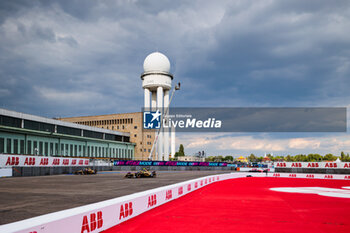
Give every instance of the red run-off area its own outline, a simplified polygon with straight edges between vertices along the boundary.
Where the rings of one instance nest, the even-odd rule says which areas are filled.
[[[250,233],[255,232],[291,232],[296,233],[306,232],[310,233],[335,232],[350,233],[350,198],[331,197],[315,194],[279,192],[270,190],[270,188],[289,187],[323,187],[340,189],[350,185],[350,181],[338,180],[304,179],[288,178],[240,178],[214,183],[147,212],[103,232],[105,233],[120,232],[148,232],[157,233],[172,232],[176,233],[189,232],[213,232],[217,233],[230,232]]]

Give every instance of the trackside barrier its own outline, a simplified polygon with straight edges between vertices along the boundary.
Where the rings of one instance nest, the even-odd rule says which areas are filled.
[[[260,173],[230,173],[228,174],[214,175],[195,179],[175,184],[133,194],[96,203],[66,210],[40,216],[0,226],[0,232],[37,233],[60,233],[64,232],[77,233],[93,233],[105,230],[132,218],[141,214],[149,210],[173,200],[213,183],[224,180],[243,177],[250,175],[254,177],[281,177],[304,178],[337,179],[350,179],[350,175],[328,175],[312,174],[296,174],[274,173],[270,174]]]
[[[319,179],[327,179],[344,180],[350,180],[350,174],[346,175],[330,174],[313,174],[289,173],[268,173],[268,177],[272,177],[289,178],[300,178]]]
[[[81,166],[89,166],[89,159],[77,158],[52,157],[40,156],[31,156],[17,155],[1,154],[0,152],[0,167],[8,168],[13,167],[58,167]]]
[[[349,169],[350,172],[350,162],[278,162],[274,164],[276,168],[319,168],[338,169]]]

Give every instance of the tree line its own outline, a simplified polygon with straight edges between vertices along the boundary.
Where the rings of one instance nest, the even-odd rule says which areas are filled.
[[[330,161],[334,161],[338,159],[338,158],[343,162],[350,162],[350,158],[349,153],[345,154],[344,152],[341,152],[340,156],[336,156],[330,153],[327,154],[323,156],[319,154],[307,154],[309,155],[303,154],[282,156],[274,156],[270,154],[266,155],[267,159],[262,156],[259,157],[254,155],[255,154],[250,154],[246,159],[250,162],[262,162],[268,160],[275,161],[296,162],[315,162]],[[207,162],[232,162],[236,160],[231,156],[223,156],[219,155],[221,156],[208,156],[206,159]]]
[[[315,162],[330,161],[334,161],[338,159],[338,158],[343,162],[350,162],[350,158],[349,153],[346,154],[342,151],[339,157],[329,153],[323,156],[319,154],[307,154],[309,155],[304,154],[281,156],[274,156],[270,154],[265,155],[267,156],[268,160],[274,161],[297,162]],[[220,155],[218,156],[209,156],[205,158],[205,161],[210,162],[232,162],[236,160],[234,157],[229,155],[225,156]],[[250,162],[262,162],[266,160],[266,158],[262,156],[259,157],[254,155],[255,154],[251,154],[246,158]],[[175,153],[175,159],[178,157],[185,156],[184,147],[182,144],[180,144],[178,152]]]

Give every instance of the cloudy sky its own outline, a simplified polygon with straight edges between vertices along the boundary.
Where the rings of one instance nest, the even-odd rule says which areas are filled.
[[[56,1],[30,1],[2,0],[0,6],[0,107],[21,112],[50,117],[90,115],[139,111],[143,103],[140,75],[144,58],[151,52],[159,51],[167,55],[171,62],[175,81],[181,81],[182,89],[174,98],[173,105],[180,107],[213,107],[217,106],[232,107],[334,107],[350,107],[350,4],[348,0],[330,1],[326,0],[258,1],[212,1],[208,0],[158,1],[143,0],[85,1],[66,0]],[[184,143],[186,152],[190,154],[202,149],[213,155],[221,154],[244,155],[252,152],[260,155],[266,153],[289,154],[318,152],[324,154],[329,152],[337,154],[341,151],[350,152],[350,137],[348,133],[338,134],[289,134],[276,133],[268,134],[178,134],[178,142]]]

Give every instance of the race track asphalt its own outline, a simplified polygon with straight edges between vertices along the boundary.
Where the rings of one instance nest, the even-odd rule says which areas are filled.
[[[96,175],[63,175],[47,176],[2,178],[0,181],[0,225],[25,219],[53,212],[76,207],[130,194],[192,179],[209,175],[227,173],[227,171],[161,171],[157,173],[157,178],[131,179],[124,178],[125,172],[102,172]]]

